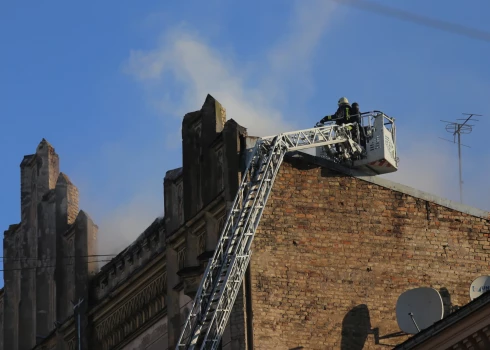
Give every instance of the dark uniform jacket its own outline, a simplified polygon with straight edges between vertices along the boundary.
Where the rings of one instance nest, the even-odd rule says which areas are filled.
[[[345,105],[340,105],[334,115],[328,115],[323,118],[320,122],[323,123],[327,121],[333,121],[335,120],[337,125],[345,124],[348,123],[359,122],[360,119],[359,116],[352,118],[352,107],[348,104],[343,104]]]
[[[361,115],[360,117],[361,111],[360,113],[359,105],[357,103],[353,103],[352,107],[351,108],[351,112],[350,112],[353,116],[353,122],[357,122],[360,123]]]

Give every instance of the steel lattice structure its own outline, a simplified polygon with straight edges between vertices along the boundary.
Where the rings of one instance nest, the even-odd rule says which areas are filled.
[[[291,151],[336,144],[342,144],[353,154],[360,149],[359,145],[352,140],[348,131],[349,124],[341,126],[333,125],[285,133],[259,139],[253,151],[251,159],[243,175],[242,180],[231,209],[228,215],[213,256],[206,269],[192,307],[177,344],[176,349],[217,349],[242,282],[251,257],[251,245],[277,174],[286,153]]]

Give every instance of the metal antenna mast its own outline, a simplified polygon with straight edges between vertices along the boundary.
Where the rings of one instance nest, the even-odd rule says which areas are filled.
[[[477,114],[461,113],[469,117],[464,118],[456,119],[464,122],[453,122],[441,120],[441,121],[446,123],[446,131],[453,134],[453,141],[441,138],[442,139],[449,142],[456,143],[456,137],[457,139],[458,148],[459,168],[459,182],[460,202],[463,203],[463,190],[462,169],[462,165],[461,146],[470,147],[461,143],[461,134],[470,134],[474,125],[466,124],[473,116],[483,116]],[[479,120],[473,119],[471,121],[477,121]]]

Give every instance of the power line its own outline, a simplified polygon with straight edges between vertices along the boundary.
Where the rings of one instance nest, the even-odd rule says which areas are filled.
[[[377,3],[363,0],[330,0],[340,4],[353,6],[361,9],[406,21],[419,24],[428,27],[478,40],[490,42],[490,32],[483,31],[473,28],[464,26],[460,24],[450,22],[436,19],[425,16],[407,11],[391,7]]]
[[[49,266],[45,266],[25,267],[20,268],[4,269],[0,269],[0,272],[11,271],[17,271],[34,269],[47,268],[53,268],[58,267],[55,265],[47,265]],[[86,264],[90,263],[105,262],[109,262],[113,260],[95,260],[93,261],[87,261]],[[68,266],[76,264],[74,263],[66,263],[68,264],[63,264],[63,266]]]
[[[49,258],[32,258],[26,257],[14,258],[0,257],[0,259],[2,259],[5,261],[21,261],[25,260],[44,261],[55,260],[56,258],[57,257]],[[118,255],[116,254],[105,254],[107,255],[101,254],[95,254],[93,255],[89,255],[79,256],[75,255],[71,256],[63,256],[62,258],[64,259],[80,257],[114,257]]]

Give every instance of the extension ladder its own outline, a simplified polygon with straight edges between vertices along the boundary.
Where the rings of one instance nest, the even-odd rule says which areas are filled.
[[[353,153],[359,152],[360,146],[351,139],[347,129],[348,124],[343,126],[333,125],[285,133],[259,139],[254,147],[251,159],[243,175],[242,180],[231,209],[228,215],[212,259],[208,264],[196,295],[191,309],[175,349],[193,349],[197,348],[214,350],[218,347],[251,257],[251,245],[261,217],[281,164],[286,153],[291,151],[336,144],[342,144]]]

